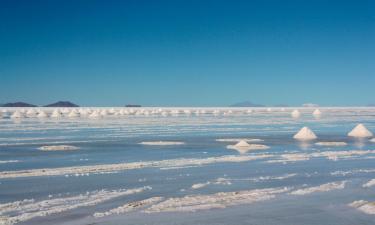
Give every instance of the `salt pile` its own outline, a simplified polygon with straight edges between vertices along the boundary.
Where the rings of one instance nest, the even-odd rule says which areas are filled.
[[[357,200],[359,201],[355,201],[349,204],[348,206],[355,208],[364,213],[368,214],[375,215],[375,202],[370,202],[362,200]]]
[[[315,109],[312,114],[314,115],[312,116],[319,117],[320,117],[322,113],[321,112],[319,109]]]
[[[78,150],[79,148],[75,146],[67,145],[54,145],[52,146],[43,146],[38,148],[39,150],[46,151],[63,151],[74,150]]]
[[[308,127],[303,127],[298,133],[293,136],[294,138],[295,139],[308,141],[306,140],[312,140],[317,138],[317,136],[313,133],[315,132],[311,131]]]
[[[199,189],[205,187],[210,184],[212,183],[208,181],[204,183],[200,183],[194,184],[191,186],[191,189]]]
[[[375,179],[373,179],[362,185],[364,188],[368,188],[369,187],[375,186]]]
[[[48,116],[45,112],[41,110],[41,112],[40,110],[37,116],[39,118],[47,118]]]
[[[29,109],[26,113],[27,116],[30,117],[34,117],[37,113],[34,109]]]
[[[101,116],[99,112],[97,111],[92,112],[89,116],[89,118],[100,118]]]
[[[297,118],[300,117],[300,112],[298,110],[294,110],[291,114],[291,115],[293,118]]]
[[[70,118],[75,118],[80,116],[78,112],[74,109],[68,114],[69,119]]]
[[[17,119],[18,118],[22,118],[25,116],[18,110],[16,110],[11,116],[11,118]]]
[[[50,117],[53,118],[61,118],[62,117],[62,113],[59,111],[61,110],[55,109],[52,113]]]
[[[362,124],[358,124],[352,131],[348,133],[348,136],[352,137],[361,138],[368,138],[373,136],[373,134]]]
[[[227,148],[230,149],[236,150],[241,153],[245,153],[251,150],[259,150],[268,149],[269,147],[265,145],[257,144],[250,144],[245,141],[246,140],[242,140],[237,143],[238,144],[232,145],[228,145]]]

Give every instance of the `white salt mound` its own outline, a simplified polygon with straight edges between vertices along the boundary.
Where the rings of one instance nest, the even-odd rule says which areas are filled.
[[[294,110],[291,114],[291,115],[293,118],[297,118],[300,117],[300,112],[298,110]]]
[[[55,145],[51,146],[43,146],[37,149],[44,151],[59,151],[74,150],[78,150],[79,148],[75,146],[67,145]]]
[[[363,138],[368,138],[373,136],[372,132],[371,132],[362,124],[358,124],[352,131],[348,133],[348,136],[352,137]]]
[[[317,138],[317,137],[312,130],[311,130],[307,127],[303,127],[298,133],[294,135],[294,139],[303,140],[312,140]]]
[[[227,147],[228,149],[232,149],[237,151],[241,153],[245,153],[251,150],[259,150],[268,149],[269,147],[265,145],[257,144],[250,144],[245,141],[246,140],[242,140],[237,143],[238,144],[232,145],[228,145]]]
[[[375,138],[373,138],[369,141],[371,142],[375,142]]]
[[[44,111],[40,111],[37,116],[39,118],[47,118],[48,116]]]
[[[375,202],[370,202],[362,200],[357,200],[359,201],[355,201],[349,204],[348,206],[355,208],[362,212],[367,214],[371,214],[374,215],[375,213]]]
[[[320,110],[319,109],[315,109],[312,114],[315,116],[320,116],[322,114]]]

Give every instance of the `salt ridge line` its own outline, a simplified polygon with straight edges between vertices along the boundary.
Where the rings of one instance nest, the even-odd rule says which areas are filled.
[[[268,158],[273,156],[271,155],[264,154],[260,155],[247,155],[239,156],[231,155],[218,157],[200,158],[184,158],[155,161],[135,162],[129,163],[107,164],[87,166],[66,167],[58,168],[32,169],[28,170],[6,171],[0,172],[0,179],[9,178],[27,177],[46,176],[54,176],[74,174],[104,173],[117,171],[137,169],[148,168],[158,168],[177,167],[199,165],[204,165],[216,163],[237,162],[244,162],[254,160]]]
[[[360,211],[367,214],[375,215],[375,202],[370,202],[363,200],[357,200],[359,201],[355,201],[347,205],[354,208],[355,208]]]
[[[10,225],[21,222],[27,221],[36,217],[43,217],[71,210],[82,207],[93,206],[112,199],[123,196],[135,194],[152,189],[148,186],[139,188],[114,190],[112,191],[104,190],[96,191],[74,196],[63,198],[57,198],[39,201],[36,201],[32,199],[28,199],[21,201],[12,202],[10,203],[0,204],[0,224],[5,225]]]
[[[324,184],[318,186],[305,188],[293,191],[289,194],[294,195],[305,195],[314,193],[319,192],[326,192],[334,190],[344,189],[346,184],[349,181],[343,181],[339,182],[332,182]]]
[[[166,200],[159,203],[155,204],[148,208],[143,211],[147,213],[168,212],[194,212],[200,210],[205,210],[219,208],[225,208],[229,206],[239,205],[244,204],[249,204],[261,201],[269,200],[276,197],[276,195],[289,191],[289,188],[286,187],[282,188],[276,188],[258,189],[241,191],[229,192],[221,192],[213,194],[203,195],[190,195],[182,197],[170,198]]]

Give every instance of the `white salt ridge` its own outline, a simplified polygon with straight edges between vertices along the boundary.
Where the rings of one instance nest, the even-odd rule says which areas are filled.
[[[228,145],[227,147],[228,149],[232,149],[237,151],[241,153],[242,154],[247,152],[251,150],[261,150],[268,149],[269,147],[265,145],[257,144],[250,144],[243,140],[242,140],[237,143],[238,144],[232,145]]]
[[[80,149],[78,147],[69,145],[51,145],[47,146],[42,146],[38,148],[39,150],[46,151],[63,151],[76,150]]]
[[[312,140],[317,138],[317,136],[313,133],[315,132],[311,131],[308,127],[303,127],[298,133],[293,136],[294,139],[301,140]]]
[[[352,137],[361,138],[368,138],[373,136],[372,132],[371,132],[362,124],[358,124],[352,131],[348,133],[348,136]]]
[[[123,196],[130,195],[142,192],[152,188],[148,186],[140,188],[113,190],[114,191],[103,190],[91,192],[75,196],[62,198],[56,198],[45,200],[40,201],[36,201],[33,199],[28,199],[21,201],[12,202],[3,204],[0,204],[0,224],[6,225],[10,225],[21,222],[24,222],[37,217],[43,217],[75,209],[82,207],[94,206],[106,201]]]
[[[320,115],[322,114],[321,111],[319,109],[315,109],[312,114],[316,117],[322,116]]]
[[[291,162],[306,161],[310,159],[310,155],[305,153],[295,153],[293,154],[284,154],[280,155],[280,159],[270,160],[266,161],[269,163],[286,163]]]
[[[150,145],[161,146],[176,145],[182,145],[186,144],[184,142],[172,141],[151,141],[149,142],[141,142],[138,144],[145,145]]]
[[[21,162],[18,160],[0,160],[0,164],[13,163]]]
[[[315,144],[315,145],[322,146],[345,146],[348,144],[345,142],[318,142],[316,143]]]
[[[193,184],[191,187],[191,189],[199,189],[207,186],[212,183],[208,181],[209,182],[201,183]]]
[[[162,197],[152,197],[150,198],[138,201],[131,202],[105,212],[96,212],[93,216],[97,218],[99,218],[107,216],[124,214],[126,213],[135,211],[143,208],[148,207],[165,199]]]
[[[155,161],[135,162],[129,163],[107,164],[99,165],[81,166],[69,167],[55,168],[33,169],[28,170],[6,171],[0,171],[0,179],[9,178],[27,177],[44,176],[57,176],[73,174],[80,173],[78,174],[95,173],[95,174],[102,173],[113,172],[127,170],[147,168],[163,168],[174,167],[195,166],[195,165],[199,166],[217,163],[238,163],[267,158],[271,157],[271,155],[261,154],[263,155],[240,155],[242,156],[230,155],[217,157],[201,158],[183,158]]]
[[[355,201],[349,204],[348,206],[355,208],[360,211],[367,214],[374,215],[375,215],[375,202],[370,202],[363,200],[357,200],[359,201]]]
[[[217,142],[238,142],[242,141],[249,142],[261,142],[265,141],[261,139],[257,139],[243,138],[223,138],[221,139],[216,139]]]
[[[362,185],[362,187],[367,188],[374,186],[375,186],[375,179],[373,179],[371,180],[366,183]]]
[[[292,111],[291,115],[293,118],[297,118],[300,117],[301,114],[300,113],[298,110],[293,110],[295,111]]]
[[[289,189],[287,188],[269,188],[265,189],[258,189],[241,191],[231,192],[221,192],[213,194],[203,195],[190,195],[182,197],[170,198],[166,200],[159,203],[155,204],[148,208],[144,210],[146,213],[167,212],[193,212],[201,210],[206,210],[218,208],[225,208],[231,206],[246,204],[251,204],[256,202],[269,200],[276,197],[277,194],[286,193]]]
[[[336,190],[344,189],[347,182],[348,181],[342,181],[340,182],[334,182],[323,184],[318,186],[301,189],[293,191],[289,194],[294,195],[306,195],[319,192],[326,192]]]
[[[345,176],[361,173],[375,173],[375,169],[355,169],[353,170],[343,171],[339,170],[341,171],[336,171],[329,173],[333,176]]]

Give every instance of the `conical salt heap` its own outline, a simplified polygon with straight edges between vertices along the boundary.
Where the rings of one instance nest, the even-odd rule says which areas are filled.
[[[40,112],[39,110],[39,113],[37,115],[38,118],[47,118],[48,116],[45,112],[41,110]]]
[[[320,116],[322,114],[320,110],[319,109],[315,109],[312,114],[315,116]]]
[[[50,117],[53,118],[61,118],[62,117],[62,113],[59,111],[61,110],[55,109],[52,113]]]
[[[360,138],[366,138],[371,137],[373,136],[372,132],[371,132],[362,124],[358,124],[353,130],[348,133],[348,136]]]
[[[312,130],[311,131],[308,127],[304,127],[296,134],[295,134],[293,138],[295,139],[302,140],[312,140],[317,138],[317,137]]]
[[[298,110],[294,110],[291,114],[291,115],[293,118],[297,118],[300,117],[300,112]]]
[[[246,141],[242,140],[241,140],[236,144],[233,146],[240,148],[246,147],[250,147],[250,146]]]
[[[11,118],[23,118],[24,117],[22,113],[20,111],[16,110],[11,116]]]

